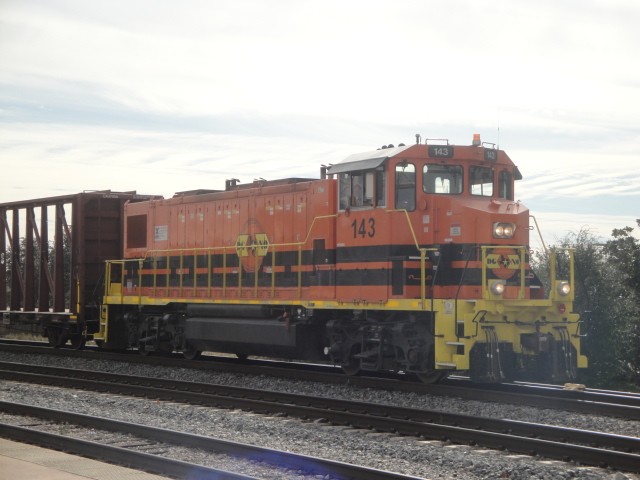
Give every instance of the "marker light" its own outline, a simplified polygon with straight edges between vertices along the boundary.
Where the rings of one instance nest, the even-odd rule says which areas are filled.
[[[504,293],[505,287],[505,283],[500,281],[495,281],[497,282],[492,283],[490,287],[491,292],[495,295],[501,295]]]
[[[479,146],[481,145],[480,134],[476,134],[478,133],[474,134],[473,133],[473,138],[472,145],[475,146]]]
[[[568,296],[571,291],[571,287],[569,283],[565,281],[562,281],[557,284],[557,291],[559,295],[564,296]]]

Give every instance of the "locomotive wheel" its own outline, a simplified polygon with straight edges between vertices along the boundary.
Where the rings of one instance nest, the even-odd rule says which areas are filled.
[[[182,353],[184,358],[188,360],[194,360],[200,357],[200,356],[202,352],[192,347],[188,342],[186,346]]]
[[[433,384],[438,382],[442,380],[448,376],[448,372],[440,370],[433,370],[428,372],[422,373],[416,373],[416,375],[421,382],[427,384]]]
[[[147,349],[145,344],[144,342],[138,341],[138,353],[143,356],[149,356],[152,352],[151,350]],[[140,338],[145,338],[147,337],[147,333],[145,330],[140,336]]]
[[[138,349],[138,353],[143,356],[149,356],[151,353],[151,351],[145,348],[144,344],[139,344]]]
[[[86,342],[86,338],[83,334],[79,334],[77,335],[73,335],[69,338],[71,342],[71,348],[75,350],[80,350],[85,346]]]
[[[341,367],[344,373],[349,376],[354,376],[360,373],[360,363],[359,361],[354,359],[347,365],[342,365]]]
[[[351,354],[348,359],[349,363],[345,365],[340,365],[344,373],[349,376],[354,376],[360,373],[361,368],[361,364],[360,359],[354,358],[354,355],[360,353],[361,349],[360,345],[355,345],[357,346],[352,346],[351,350]]]

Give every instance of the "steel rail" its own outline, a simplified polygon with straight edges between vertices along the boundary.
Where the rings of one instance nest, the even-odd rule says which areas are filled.
[[[64,384],[76,385],[76,380],[97,381],[102,388],[106,383],[128,385],[180,392],[253,400],[281,404],[292,405],[345,412],[362,413],[373,416],[429,423],[435,423],[539,438],[554,441],[571,438],[573,442],[594,446],[603,445],[623,451],[640,453],[640,438],[540,424],[535,424],[513,420],[497,419],[436,411],[346,400],[265,390],[258,390],[217,384],[197,383],[161,378],[145,377],[84,370],[21,364],[8,362],[0,362],[0,377],[11,371],[44,375],[45,382],[48,376],[70,378],[69,382],[63,380]],[[28,381],[29,377],[18,375],[12,378]],[[187,395],[183,400],[190,401]]]
[[[546,457],[564,460],[568,458],[590,465],[606,465],[624,470],[640,471],[640,439],[631,437],[513,421],[492,419],[380,405],[288,394],[278,392],[256,391],[234,387],[135,377],[73,370],[71,377],[56,376],[64,373],[64,369],[36,366],[38,371],[49,371],[52,375],[28,373],[25,366],[17,371],[0,370],[0,377],[17,381],[43,383],[73,388],[82,388],[175,401],[235,409],[239,408],[261,413],[280,413],[306,419],[323,419],[332,423],[420,437],[466,444],[471,443],[528,454],[535,453]],[[564,443],[569,441],[586,443],[582,445]],[[81,378],[85,372],[89,378]]]
[[[143,357],[134,353],[128,354],[110,352],[63,349],[54,349],[46,347],[31,347],[0,342],[0,350],[24,353],[44,354],[148,364],[161,366],[253,374],[261,374],[292,379],[330,383],[443,396],[452,396],[465,399],[530,406],[537,408],[549,408],[588,414],[596,414],[640,421],[640,397],[636,395],[624,395],[622,391],[614,395],[606,395],[599,392],[558,390],[552,393],[546,388],[535,390],[528,386],[520,388],[510,387],[511,391],[505,391],[501,385],[471,385],[463,380],[455,380],[442,384],[424,385],[401,377],[385,378],[361,376],[347,376],[326,365],[312,365],[307,368],[301,368],[299,364],[295,364],[270,361],[242,363],[219,357],[212,357],[202,360],[186,362],[183,358],[160,357]]]
[[[189,475],[205,478],[222,478],[230,480],[259,480],[259,479],[226,471],[166,458],[141,452],[132,451],[127,449],[64,436],[17,426],[0,423],[0,436],[14,441],[36,445],[44,448],[61,451],[101,461],[120,465],[135,469],[178,478],[194,478]]]
[[[210,437],[104,418],[33,406],[23,404],[0,401],[0,410],[12,414],[29,416],[56,422],[62,422],[120,433],[125,433],[169,444],[237,456],[258,462],[262,462],[279,468],[300,470],[315,475],[332,475],[354,480],[421,480],[417,477],[335,461]],[[244,480],[254,478],[157,456],[105,445],[94,442],[88,442],[34,430],[0,424],[0,436],[7,436],[19,440],[39,443],[40,435],[44,438],[44,447],[68,450],[60,441],[70,443],[68,449],[84,456],[101,456],[103,448],[110,457],[101,459],[118,463],[129,464],[134,463],[138,468],[176,476],[180,478],[196,478],[190,475],[195,469],[195,473],[223,473],[219,478]],[[29,434],[25,430],[37,432],[35,438],[26,439],[18,436]]]

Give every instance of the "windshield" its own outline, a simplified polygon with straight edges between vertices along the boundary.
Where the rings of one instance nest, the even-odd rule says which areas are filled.
[[[493,169],[488,167],[470,167],[470,183],[469,190],[472,195],[489,196],[493,196],[493,182],[494,180]]]
[[[423,166],[423,190],[425,193],[448,194],[461,194],[462,190],[463,170],[461,166],[453,165],[431,164]]]

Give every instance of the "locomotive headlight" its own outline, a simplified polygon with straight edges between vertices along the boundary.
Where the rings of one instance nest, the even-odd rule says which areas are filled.
[[[505,283],[502,281],[495,281],[491,283],[490,288],[492,294],[497,295],[501,295],[504,293],[505,289]]]
[[[495,238],[512,238],[515,232],[515,224],[511,223],[498,222],[493,224],[493,234]]]
[[[570,294],[571,290],[571,288],[570,284],[566,281],[559,281],[557,285],[557,290],[558,294],[562,296],[566,296]]]

